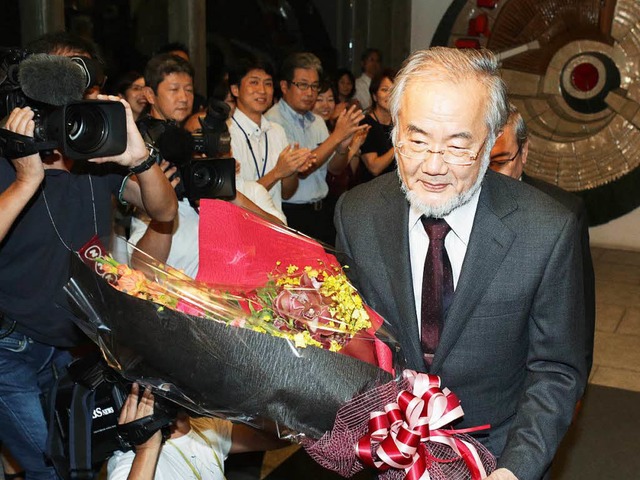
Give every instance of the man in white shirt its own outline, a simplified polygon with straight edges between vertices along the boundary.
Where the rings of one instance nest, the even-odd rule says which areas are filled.
[[[354,98],[358,100],[363,110],[367,109],[371,106],[372,100],[369,89],[372,79],[382,71],[381,58],[381,52],[377,49],[371,48],[367,48],[363,53],[361,57],[361,63],[362,73],[360,77],[356,79],[356,85],[355,83],[356,92]]]
[[[333,210],[324,200],[328,193],[326,178],[327,171],[339,176],[348,163],[348,148],[353,134],[367,127],[358,125],[364,117],[360,109],[353,106],[341,113],[336,121],[336,126],[330,135],[323,119],[311,113],[317,97],[320,86],[319,79],[322,72],[322,67],[319,59],[311,53],[297,53],[289,56],[282,64],[280,85],[283,95],[282,99],[264,115],[272,122],[277,123],[284,128],[289,143],[297,143],[301,147],[310,149],[315,156],[313,165],[302,174],[298,174],[299,180],[298,187],[293,196],[282,204],[289,226],[332,246],[336,238],[332,220]]]
[[[172,433],[166,443],[162,445],[162,435],[159,430],[147,441],[137,446],[135,451],[115,452],[108,462],[108,480],[124,480],[128,478],[139,480],[165,480],[196,478],[202,480],[224,480],[224,462],[229,454],[278,448],[288,445],[269,433],[257,430],[241,424],[234,424],[225,420],[214,418],[192,419],[184,413],[180,413],[170,428]],[[153,414],[154,398],[148,388],[141,396],[139,386],[134,383],[132,389],[120,413],[119,424],[129,423]]]
[[[274,88],[273,81],[273,69],[269,63],[258,58],[244,58],[239,60],[229,74],[230,90],[236,101],[236,108],[229,125],[233,155],[241,163],[240,176],[246,181],[256,181],[268,190],[277,208],[282,210],[282,199],[288,199],[294,194],[298,186],[298,178],[297,173],[302,172],[311,166],[314,158],[309,148],[299,148],[297,144],[289,145],[284,129],[280,125],[268,121],[262,114],[272,105]]]

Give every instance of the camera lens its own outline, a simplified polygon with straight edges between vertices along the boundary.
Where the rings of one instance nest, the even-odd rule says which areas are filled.
[[[208,162],[198,165],[198,162],[194,162],[195,165],[192,171],[192,186],[198,189],[203,189],[208,188],[213,189],[217,189],[221,181],[217,173]]]
[[[100,108],[96,108],[86,104],[81,105],[73,105],[69,107],[66,113],[66,133],[68,145],[78,152],[89,153],[96,151],[101,148],[107,138],[108,130],[108,124],[103,112]]]

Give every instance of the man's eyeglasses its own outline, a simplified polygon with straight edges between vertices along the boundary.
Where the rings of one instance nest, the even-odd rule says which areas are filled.
[[[295,82],[291,81],[289,83],[295,86],[302,91],[307,91],[310,87],[313,92],[318,92],[320,88],[320,84],[318,83],[309,84],[304,82]]]
[[[444,149],[435,151],[430,149],[428,145],[422,142],[402,141],[397,144],[395,148],[398,153],[402,156],[410,159],[423,161],[428,154],[436,154],[441,155],[444,162],[451,165],[464,166],[469,166],[473,164],[484,147],[486,140],[485,139],[477,152],[467,149],[452,147],[448,147]]]
[[[520,154],[522,149],[522,145],[521,144],[515,154],[511,157],[506,159],[498,158],[494,158],[490,160],[490,165],[492,166],[501,167],[515,160]]]

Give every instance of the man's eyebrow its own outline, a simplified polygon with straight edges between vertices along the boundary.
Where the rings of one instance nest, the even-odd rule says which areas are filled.
[[[406,133],[415,133],[427,136],[428,138],[432,136],[427,132],[421,128],[414,124],[409,124],[406,128]],[[452,134],[447,137],[447,140],[455,138],[460,138],[469,140],[473,140],[473,136],[471,132],[465,131]]]

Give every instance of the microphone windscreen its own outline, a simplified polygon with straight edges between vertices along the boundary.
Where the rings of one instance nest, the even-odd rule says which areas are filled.
[[[35,54],[26,58],[20,65],[18,76],[20,87],[26,96],[37,101],[56,106],[61,106],[74,101],[82,100],[85,89],[86,79],[83,70],[75,63],[67,57],[47,54]]]

